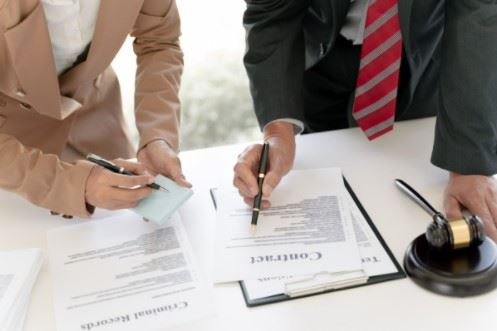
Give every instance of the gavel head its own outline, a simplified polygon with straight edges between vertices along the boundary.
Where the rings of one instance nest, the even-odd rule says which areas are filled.
[[[439,213],[433,216],[433,221],[428,227],[425,234],[427,240],[431,246],[437,249],[458,249],[479,245],[485,240],[484,226],[482,220],[477,216],[466,216],[461,219],[449,220]]]

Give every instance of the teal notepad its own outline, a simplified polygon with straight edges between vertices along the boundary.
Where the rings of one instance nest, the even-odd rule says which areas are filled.
[[[169,191],[165,192],[161,191],[155,191],[148,197],[140,201],[138,205],[134,208],[132,210],[147,219],[159,225],[164,224],[174,212],[190,198],[193,194],[193,190],[180,186],[168,178],[159,175],[155,178],[155,182]]]

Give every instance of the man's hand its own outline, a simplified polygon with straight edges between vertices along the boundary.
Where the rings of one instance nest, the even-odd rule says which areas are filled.
[[[483,221],[485,225],[485,233],[497,243],[497,180],[490,176],[472,175],[463,175],[455,173],[450,173],[449,181],[445,191],[444,202],[444,208],[448,219],[462,218],[462,209],[467,208],[471,213],[480,217]]]
[[[295,156],[295,141],[293,124],[281,122],[276,122],[266,126],[264,132],[265,141],[269,142],[269,159],[268,168],[263,186],[263,197],[262,208],[267,208],[271,205],[267,199],[281,180],[292,168]],[[257,173],[262,149],[262,145],[258,144],[247,147],[239,156],[238,161],[234,168],[234,178],[233,183],[247,204],[252,205],[254,197],[258,194]]]
[[[145,186],[153,182],[153,177],[148,174],[144,166],[140,164],[119,159],[112,162],[132,172],[137,174],[137,176],[130,176],[114,173],[102,167],[96,166],[91,171],[87,181],[85,194],[86,202],[92,206],[112,210],[131,208],[135,206],[142,199],[151,194],[153,190]]]
[[[185,179],[182,173],[180,160],[174,150],[163,140],[155,140],[148,144],[139,151],[137,157],[139,162],[143,164],[150,173],[154,176],[160,174],[170,178],[180,185],[189,188],[193,186],[187,181]]]

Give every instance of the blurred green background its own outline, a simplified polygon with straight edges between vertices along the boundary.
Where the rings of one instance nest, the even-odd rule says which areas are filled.
[[[242,16],[245,8],[245,2],[241,0],[218,0],[214,2],[197,0],[177,0],[182,22],[182,35],[181,42],[185,57],[185,66],[180,94],[182,105],[182,118],[180,146],[182,150],[188,150],[248,141],[258,140],[261,136],[253,111],[252,102],[249,94],[248,81],[242,61],[245,44]],[[123,93],[123,104],[125,115],[135,141],[139,140],[134,125],[133,103],[135,64],[136,59],[131,47],[132,39],[128,38],[112,65],[119,76]]]

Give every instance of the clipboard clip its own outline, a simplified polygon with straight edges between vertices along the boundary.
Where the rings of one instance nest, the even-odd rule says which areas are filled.
[[[365,284],[369,278],[363,269],[359,270],[349,271],[344,272],[332,273],[324,271],[312,275],[301,277],[300,279],[286,283],[284,293],[290,297],[296,297],[345,288]]]

